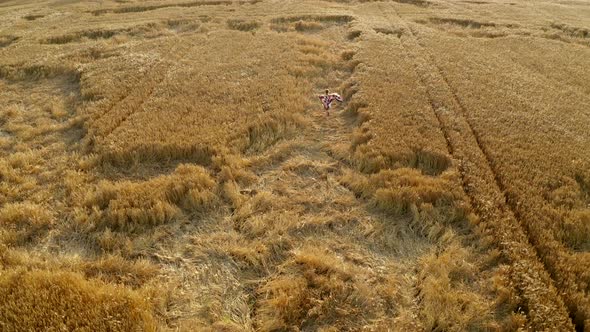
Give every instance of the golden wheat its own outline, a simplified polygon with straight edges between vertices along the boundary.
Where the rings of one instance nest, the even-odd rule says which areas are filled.
[[[156,327],[149,303],[133,292],[122,288],[84,280],[82,276],[68,272],[44,271],[32,271],[14,270],[3,274],[0,280],[2,288],[0,293],[1,321],[4,330],[31,330],[44,329],[49,326],[70,330],[79,329],[129,331],[155,331]]]
[[[4,330],[79,329],[87,330],[318,331],[362,330],[447,331],[586,330],[590,325],[590,259],[590,143],[587,138],[590,103],[588,10],[581,2],[525,2],[412,0],[246,1],[113,1],[98,3],[59,1],[36,5],[17,0],[0,6],[0,326]],[[341,94],[345,102],[335,105],[328,117],[317,98],[326,88]]]

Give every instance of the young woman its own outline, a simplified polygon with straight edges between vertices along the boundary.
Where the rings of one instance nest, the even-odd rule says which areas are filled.
[[[331,107],[332,102],[335,100],[339,102],[343,102],[343,101],[342,97],[338,94],[336,93],[332,93],[330,94],[328,89],[325,90],[325,95],[319,95],[319,98],[323,105],[327,115],[328,117],[330,113],[329,111]]]

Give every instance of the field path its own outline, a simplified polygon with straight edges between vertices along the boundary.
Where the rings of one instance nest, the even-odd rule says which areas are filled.
[[[244,191],[256,193],[270,193],[277,198],[276,208],[284,210],[278,211],[274,209],[260,213],[254,217],[263,220],[276,219],[277,223],[285,222],[285,224],[267,224],[263,227],[282,229],[295,240],[288,253],[279,251],[274,255],[276,260],[263,273],[257,273],[255,284],[249,295],[253,304],[251,316],[256,317],[265,295],[259,291],[264,285],[281,271],[281,266],[293,254],[297,255],[303,247],[305,251],[334,251],[341,260],[360,270],[359,278],[369,275],[373,278],[384,278],[391,273],[400,274],[400,294],[396,295],[403,307],[404,321],[409,321],[413,330],[422,330],[418,319],[419,309],[416,286],[418,269],[417,259],[433,245],[402,223],[394,226],[386,224],[393,222],[391,218],[375,210],[368,201],[357,196],[339,182],[339,178],[352,167],[345,158],[339,157],[349,149],[355,124],[351,116],[346,113],[347,102],[336,104],[327,117],[316,95],[312,95],[309,100],[313,106],[305,111],[304,116],[310,120],[308,127],[301,130],[293,140],[283,143],[292,149],[288,157],[260,170],[257,183]],[[397,226],[405,236],[394,243],[380,243],[373,234],[382,231],[374,228]],[[262,154],[263,158],[272,158],[273,153],[282,154],[284,148],[281,143]],[[391,320],[400,314],[392,308],[384,308],[390,310]],[[253,323],[256,329],[267,330],[259,323]],[[350,324],[365,325],[369,322],[361,320]],[[398,263],[394,271],[391,266],[392,262]],[[321,94],[322,90],[318,89],[317,94]]]
[[[187,225],[175,231],[170,242],[162,243],[156,258],[165,266],[163,276],[175,289],[165,315],[169,326],[194,326],[195,320],[209,324],[228,319],[249,330],[268,330],[273,317],[268,311],[268,283],[287,275],[291,278],[297,278],[292,269],[293,260],[311,253],[319,253],[334,257],[355,277],[346,283],[381,283],[388,279],[396,279],[397,289],[379,293],[374,305],[354,314],[346,314],[347,301],[336,302],[342,312],[333,316],[344,326],[368,326],[385,327],[395,323],[416,331],[424,330],[419,320],[420,310],[418,280],[420,257],[437,246],[412,228],[406,219],[395,220],[376,210],[367,199],[358,197],[338,181],[343,173],[352,168],[345,159],[337,157],[349,149],[355,123],[346,111],[347,103],[337,104],[327,117],[317,97],[314,93],[310,98],[311,107],[305,110],[303,116],[310,121],[290,139],[280,141],[266,150],[251,153],[250,161],[257,180],[250,185],[240,187],[235,209],[201,222],[200,226]],[[197,247],[205,247],[208,252],[231,252],[231,259],[224,255],[203,257],[194,255]],[[303,317],[291,324],[317,326],[322,322]],[[388,322],[370,321],[377,317],[388,317]],[[395,298],[396,303],[383,298]]]

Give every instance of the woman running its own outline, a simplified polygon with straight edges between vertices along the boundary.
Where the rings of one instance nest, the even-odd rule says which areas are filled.
[[[330,114],[330,110],[332,102],[335,100],[339,102],[343,102],[343,101],[342,97],[338,94],[336,93],[332,93],[330,94],[328,89],[325,90],[325,95],[320,95],[319,98],[323,105],[327,115],[328,117]]]

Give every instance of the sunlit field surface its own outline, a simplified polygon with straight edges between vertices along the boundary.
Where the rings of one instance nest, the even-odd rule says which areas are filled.
[[[70,1],[4,1],[0,1],[0,330],[187,331],[590,331],[590,2],[586,0],[537,1],[355,0],[309,1],[270,0]],[[326,88],[343,95],[328,117],[317,98]]]

